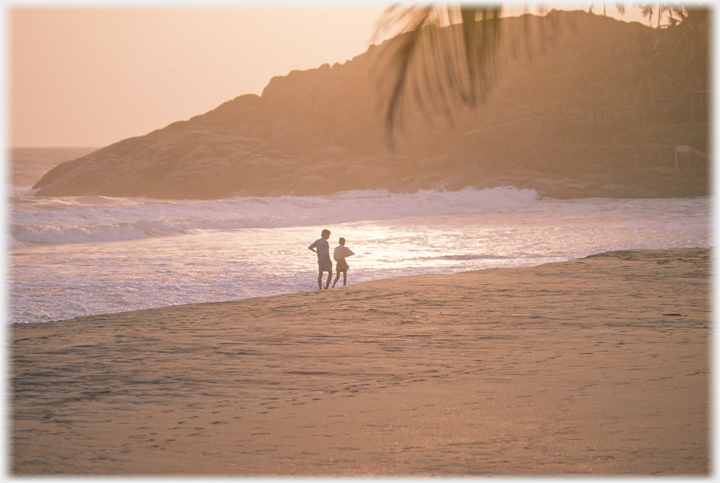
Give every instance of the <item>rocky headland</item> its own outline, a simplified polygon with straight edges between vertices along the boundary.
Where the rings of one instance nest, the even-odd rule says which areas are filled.
[[[378,85],[384,74],[383,62],[395,40],[371,46],[368,51],[342,64],[327,65],[271,79],[261,95],[242,95],[208,112],[138,137],[126,139],[51,169],[35,184],[36,196],[69,196],[92,195],[178,199],[212,199],[240,196],[317,195],[349,190],[386,189],[392,192],[412,192],[421,189],[457,190],[470,186],[480,189],[501,186],[535,189],[540,196],[558,198],[599,197],[653,198],[706,196],[709,191],[707,102],[694,98],[691,119],[687,120],[688,97],[640,107],[618,99],[618,86],[607,81],[622,66],[616,53],[649,27],[579,11],[550,13],[560,19],[559,37],[528,59],[502,58],[499,80],[487,102],[474,109],[456,109],[451,122],[441,119],[430,122],[418,111],[406,111],[404,128],[395,132],[395,149],[388,149],[383,123],[384,91]],[[676,145],[689,146],[689,152],[676,155]]]

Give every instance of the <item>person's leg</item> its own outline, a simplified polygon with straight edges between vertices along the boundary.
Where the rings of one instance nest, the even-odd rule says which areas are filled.
[[[319,271],[318,280],[318,284],[319,290],[322,290],[322,285],[323,271],[321,270]]]
[[[340,272],[337,272],[336,275],[335,279],[333,283],[332,288],[334,288],[340,276]]]
[[[343,286],[345,286],[347,282],[347,271],[344,271],[343,274]]]
[[[328,289],[330,284],[330,282],[332,278],[332,271],[329,271],[328,274],[327,283],[326,281],[325,289]]]

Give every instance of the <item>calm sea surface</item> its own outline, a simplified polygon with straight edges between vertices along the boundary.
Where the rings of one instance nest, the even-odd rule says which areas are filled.
[[[331,249],[342,235],[356,255],[349,259],[348,283],[417,274],[448,273],[496,267],[518,267],[579,258],[606,251],[627,248],[711,247],[711,205],[710,198],[646,200],[613,199],[555,200],[538,198],[535,192],[507,187],[484,190],[467,189],[459,192],[423,191],[412,194],[391,194],[383,190],[347,192],[320,197],[234,198],[210,201],[175,201],[132,198],[84,197],[38,198],[29,189],[52,166],[90,151],[82,148],[47,149],[25,148],[11,151],[12,183],[7,218],[9,289],[7,320],[12,323],[37,323],[86,315],[200,302],[221,301],[318,289],[316,256],[307,249],[325,227],[331,230]]]

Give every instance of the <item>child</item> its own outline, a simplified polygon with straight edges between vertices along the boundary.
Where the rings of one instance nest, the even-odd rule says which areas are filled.
[[[345,259],[350,256],[354,255],[354,252],[345,246],[345,239],[341,237],[339,240],[339,245],[334,250],[334,258],[337,262],[336,271],[337,272],[335,280],[332,286],[334,288],[339,278],[342,272],[343,278],[343,286],[345,286],[347,281],[347,271],[349,267]]]

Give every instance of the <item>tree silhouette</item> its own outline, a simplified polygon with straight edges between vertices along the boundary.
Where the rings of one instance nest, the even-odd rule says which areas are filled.
[[[655,12],[655,8],[657,5],[657,28],[659,29],[661,26],[661,22],[662,16],[666,11],[670,10],[671,6],[660,4],[646,3],[648,4],[636,4],[636,6],[642,9],[642,14],[644,17],[648,17],[648,21],[652,24],[652,17]]]

